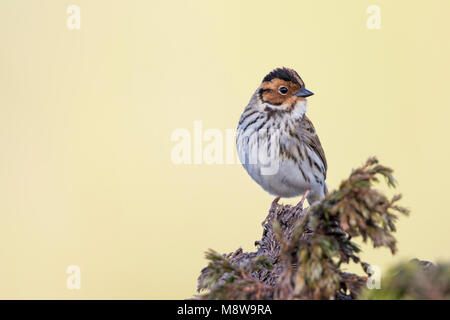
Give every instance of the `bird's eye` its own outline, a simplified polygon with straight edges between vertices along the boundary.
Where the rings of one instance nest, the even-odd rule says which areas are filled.
[[[279,92],[283,95],[287,94],[288,90],[288,88],[284,86],[280,86],[282,87],[279,87]]]

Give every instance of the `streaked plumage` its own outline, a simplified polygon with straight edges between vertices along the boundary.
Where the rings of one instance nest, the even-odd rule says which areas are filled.
[[[309,189],[308,199],[309,204],[321,199],[326,195],[327,189],[325,181],[327,170],[326,158],[319,139],[312,123],[305,114],[307,106],[306,97],[313,94],[307,90],[299,75],[294,70],[286,68],[278,68],[269,73],[255,92],[240,118],[236,140],[238,153],[241,162],[251,177],[265,190],[278,197],[293,197],[303,194]]]

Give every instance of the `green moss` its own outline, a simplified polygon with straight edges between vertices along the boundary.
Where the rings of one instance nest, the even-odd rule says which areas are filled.
[[[360,260],[360,248],[351,240],[356,237],[361,237],[363,241],[371,243],[374,248],[379,247],[386,247],[394,254],[397,249],[394,235],[396,222],[399,214],[407,215],[409,211],[397,204],[401,197],[397,195],[390,199],[373,186],[382,179],[391,187],[395,187],[396,183],[390,168],[380,165],[376,158],[370,158],[363,166],[352,171],[349,177],[340,184],[339,188],[331,192],[321,201],[306,209],[302,209],[302,203],[296,206],[283,206],[274,201],[269,212],[270,223],[265,224],[262,240],[257,242],[258,252],[245,253],[240,249],[224,256],[212,251],[208,251],[206,257],[209,261],[208,266],[202,270],[199,280],[200,299],[355,299],[365,285],[367,277],[346,273],[341,270],[341,266],[352,261],[361,264],[364,273],[369,264]],[[399,292],[392,292],[391,297],[399,297]]]
[[[441,263],[433,264],[415,260],[401,263],[391,268],[382,278],[380,289],[365,289],[361,294],[360,299],[374,299],[378,300],[395,299],[417,299],[421,300],[428,299],[450,299],[450,263]]]

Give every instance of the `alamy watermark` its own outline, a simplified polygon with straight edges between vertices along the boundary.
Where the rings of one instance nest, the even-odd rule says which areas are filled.
[[[79,30],[81,27],[81,10],[79,6],[75,5],[69,5],[66,10],[66,12],[68,15],[66,22],[66,25],[69,30]]]
[[[171,135],[171,141],[175,143],[172,148],[171,153],[171,159],[172,163],[177,165],[204,164],[211,165],[216,164],[218,165],[227,164],[259,165],[262,175],[272,175],[278,172],[280,161],[279,155],[281,134],[279,130],[273,129],[267,129],[256,131],[249,130],[241,131],[234,129],[228,129],[222,130],[211,128],[204,130],[202,120],[197,120],[193,122],[193,128],[192,132],[185,128],[175,129]],[[236,151],[236,143],[244,145],[242,149],[247,151],[238,155]]]
[[[369,15],[366,22],[366,27],[370,30],[377,30],[381,29],[381,8],[377,5],[371,5],[366,9],[366,13]]]
[[[79,266],[75,265],[71,265],[67,267],[66,272],[69,276],[67,277],[66,284],[67,289],[72,290],[77,290],[81,289],[81,270]]]
[[[381,268],[378,266],[374,265],[370,265],[367,270],[367,272],[369,276],[367,280],[366,285],[368,289],[381,289]]]

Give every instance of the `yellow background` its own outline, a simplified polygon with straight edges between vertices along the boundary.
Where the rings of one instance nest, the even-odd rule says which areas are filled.
[[[393,167],[400,184],[398,191],[404,194],[403,204],[413,210],[410,218],[401,218],[398,226],[399,254],[393,259],[387,250],[366,248],[363,258],[384,268],[399,258],[450,259],[450,214],[447,209],[449,177],[450,58],[450,2],[446,0],[246,1],[86,1],[10,1],[0,3],[0,218],[0,298],[187,298],[194,295],[198,273],[205,264],[203,252],[209,248],[228,253],[240,246],[249,251],[261,234],[261,223],[273,198],[252,181],[241,165],[174,165],[171,160],[171,132],[182,127],[192,132],[194,120],[201,120],[204,128],[235,129],[240,114],[263,77],[276,66],[288,66],[297,70],[315,96],[309,98],[308,114],[317,128],[329,162],[328,183],[331,190],[370,155],[377,155],[383,164]],[[81,290],[66,289],[66,267],[75,264],[81,267]],[[81,6],[81,29],[71,31],[66,27],[68,4]],[[366,9],[375,3],[381,7],[381,30],[368,30]],[[299,199],[281,200],[292,204]]]

